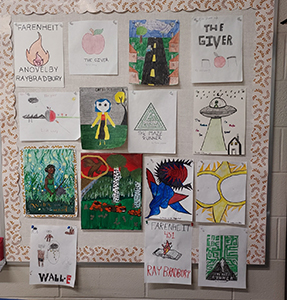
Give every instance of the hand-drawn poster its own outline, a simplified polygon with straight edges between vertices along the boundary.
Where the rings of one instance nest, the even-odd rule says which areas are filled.
[[[60,285],[74,287],[76,272],[76,261],[77,239],[77,228],[70,226],[37,225],[37,226],[32,225],[31,228],[30,253],[30,263],[29,284],[56,285]]]
[[[195,17],[192,21],[192,42],[191,46],[192,60],[192,83],[218,82],[239,82],[243,81],[242,64],[242,30],[243,16],[210,16],[208,17]]]
[[[199,271],[198,286],[205,286],[221,288],[246,288],[246,266],[247,244],[247,229],[238,227],[216,226],[200,226],[199,231]]]
[[[188,159],[176,158],[152,157],[145,157],[145,175],[146,179],[145,202],[146,203],[145,218],[154,219],[162,219],[186,221],[192,221],[193,209],[193,161]]]
[[[117,21],[113,20],[98,21],[94,20],[88,21],[77,21],[69,22],[69,68],[70,74],[80,74],[111,75],[118,75],[118,26]]]
[[[13,34],[14,36],[14,53],[15,81],[16,87],[64,87],[63,52],[63,23],[49,22],[15,22]]]
[[[179,80],[179,30],[180,25],[179,20],[130,20],[129,35],[129,83],[138,84],[143,84],[151,86],[177,85]]]
[[[212,89],[196,89],[194,93],[194,107],[193,122],[194,126],[193,137],[193,152],[196,154],[238,155],[245,155],[245,116],[246,90],[241,88],[216,88]]]
[[[51,148],[45,146],[38,148],[32,146],[21,149],[21,176],[22,196],[24,203],[24,213],[29,216],[38,217],[60,216],[69,217],[75,217],[77,214],[77,195],[76,191],[77,187],[76,157],[75,150],[70,147],[55,146]]]
[[[128,116],[127,114],[128,110],[127,103],[128,91],[126,87],[104,87],[102,88],[80,88],[80,100],[81,132],[81,137],[82,149],[92,150],[95,149],[110,149],[122,146],[125,142],[127,137],[128,123]]]
[[[60,92],[38,93],[28,92],[30,93],[19,93],[18,96],[19,110],[20,140],[25,141],[61,140],[77,140],[80,136],[80,118],[78,93],[68,92]]]
[[[199,222],[224,223],[245,224],[246,191],[247,177],[247,162],[238,162],[234,163],[227,161],[200,161],[197,166],[196,189],[196,221]]]
[[[177,92],[169,90],[154,90],[150,91],[131,91],[129,94],[129,118],[128,141],[128,151],[134,153],[176,153],[176,128],[177,106]]]
[[[142,154],[133,154],[81,153],[81,219],[82,229],[107,229],[130,230],[141,230],[141,219],[142,203],[141,199],[142,173]]]
[[[192,233],[192,229],[191,224],[177,223],[149,220],[145,225],[145,251],[144,266],[145,270],[144,275],[144,281],[147,283],[160,283],[183,284],[191,285],[191,278],[192,274],[191,263]]]

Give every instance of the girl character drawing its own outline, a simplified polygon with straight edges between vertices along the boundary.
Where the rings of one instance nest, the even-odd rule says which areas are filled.
[[[48,174],[45,179],[45,188],[47,192],[47,200],[51,202],[55,201],[56,192],[54,184],[54,180],[55,166],[51,164],[49,164],[45,169],[45,170]]]
[[[105,140],[109,140],[110,138],[109,129],[108,131],[107,121],[109,120],[110,124],[115,128],[115,124],[111,118],[108,113],[111,109],[111,102],[107,99],[99,99],[95,101],[95,112],[97,112],[97,116],[93,123],[91,126],[92,129],[99,121],[99,124],[96,131],[95,139],[96,139],[100,140],[99,146],[100,144],[101,146],[101,140],[103,140],[105,145]]]

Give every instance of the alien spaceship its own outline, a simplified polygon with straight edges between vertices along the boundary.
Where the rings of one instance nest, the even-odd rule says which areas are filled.
[[[226,101],[223,99],[218,95],[218,96],[214,98],[210,101],[209,105],[205,107],[200,110],[200,114],[201,114],[206,117],[213,118],[220,118],[229,116],[237,111],[238,110],[234,107],[230,105],[227,105]]]

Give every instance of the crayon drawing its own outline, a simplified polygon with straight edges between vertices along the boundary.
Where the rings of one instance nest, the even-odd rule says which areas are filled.
[[[220,89],[196,89],[194,95],[194,117],[193,122],[194,126],[193,139],[194,143],[193,144],[194,153],[199,154],[241,155],[245,155],[245,113],[246,91],[245,89],[232,88],[233,89],[222,88]]]
[[[94,149],[108,149],[120,147],[125,143],[127,136],[127,88],[119,87],[114,88],[110,87],[108,88],[80,88],[80,104],[81,126],[81,138],[82,148],[91,150]]]
[[[174,158],[154,158],[147,158],[146,165],[146,177],[148,186],[146,195],[147,199],[146,203],[148,204],[146,218],[155,219],[168,219],[190,221],[192,220],[193,171],[193,162],[189,160]]]
[[[19,108],[20,141],[64,140],[77,140],[80,136],[80,118],[78,93],[68,92],[30,93],[18,93]]]
[[[130,20],[129,37],[129,82],[136,84],[143,84],[151,86],[160,85],[178,85],[179,63],[179,20]]]
[[[29,284],[65,285],[73,287],[75,282],[76,266],[76,255],[77,233],[77,228],[70,226],[62,226],[40,225],[31,225],[30,260]]]
[[[14,38],[14,60],[15,74],[14,78],[16,87],[64,87],[63,47],[63,23],[57,22],[14,22],[13,34]]]
[[[246,255],[247,229],[235,227],[233,228],[225,228],[221,226],[218,226],[211,228],[211,226],[200,226],[200,231],[199,238],[200,242],[199,261],[199,286],[233,287],[245,288],[246,284]]]
[[[142,154],[105,154],[81,153],[81,192],[82,196],[81,209],[81,219],[82,229],[96,229],[141,230],[141,194]]]
[[[190,224],[150,220],[145,223],[145,242],[144,277],[145,282],[152,283],[163,283],[186,284],[191,284],[191,252],[192,228]]]
[[[208,16],[206,17],[196,17],[192,19],[192,47],[191,51],[192,55],[192,83],[217,82],[240,82],[243,80],[242,63],[242,30],[243,16]]]
[[[151,91],[133,91],[129,93],[129,113],[128,144],[129,152],[134,153],[176,153],[176,131],[177,91],[160,90],[153,90]]]
[[[69,68],[70,74],[105,75],[118,75],[118,25],[116,20],[86,20],[84,21],[73,21],[68,23],[69,35]]]
[[[76,159],[74,149],[64,148],[33,148],[25,147],[21,152],[22,186],[22,193],[25,203],[24,210],[26,215],[33,216],[72,216],[70,217],[76,216],[77,212],[76,197],[76,167],[75,169]]]
[[[247,163],[233,163],[226,161],[200,161],[197,166],[196,191],[196,221],[199,222],[226,223],[245,224],[246,189],[247,173]]]

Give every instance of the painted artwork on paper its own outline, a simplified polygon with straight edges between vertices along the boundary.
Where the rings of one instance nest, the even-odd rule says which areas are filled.
[[[196,89],[194,93],[194,109],[193,122],[194,126],[193,137],[193,152],[196,154],[238,155],[245,155],[245,120],[246,94],[246,90],[241,88],[222,88],[220,89]]]
[[[69,22],[69,68],[70,74],[103,75],[118,75],[118,24],[116,20],[86,20],[84,21],[75,21]]]
[[[58,92],[38,93],[31,92],[27,93],[18,93],[19,113],[20,141],[25,141],[61,140],[77,140],[80,136],[80,118],[78,93],[68,92]]]
[[[24,201],[24,210],[26,215],[42,217],[47,216],[76,216],[77,212],[76,191],[76,157],[75,150],[71,148],[65,148],[59,146],[52,148],[46,148],[26,147],[21,150],[22,190],[22,194]]]
[[[33,225],[31,227],[30,252],[30,263],[29,282],[30,284],[53,285],[60,285],[74,287],[76,271],[77,231],[76,227],[69,226]]]
[[[179,80],[179,37],[180,25],[179,20],[130,20],[129,35],[129,83],[153,86],[178,85]]]
[[[128,140],[128,144],[129,152],[134,153],[176,153],[176,134],[177,100],[177,91],[159,90],[154,90],[152,91],[131,91],[129,94],[129,117]]]
[[[80,99],[81,137],[82,149],[92,150],[95,149],[110,149],[120,147],[126,142],[128,126],[127,120],[128,116],[127,97],[128,97],[127,88],[123,87],[107,87],[105,88],[80,88]]]
[[[192,228],[190,223],[187,224],[183,223],[172,223],[164,221],[148,220],[145,225],[145,239],[144,278],[145,283],[162,283],[185,284],[190,285],[192,273],[191,264]]]
[[[165,219],[187,221],[192,221],[193,209],[193,161],[188,159],[155,157],[145,157],[146,181],[147,183],[146,188],[146,205],[147,203],[145,217],[149,219]]]
[[[200,161],[197,166],[196,189],[196,221],[199,222],[224,223],[245,224],[246,191],[247,179],[247,162],[236,163],[232,163],[228,161]]]
[[[234,288],[246,288],[246,265],[247,243],[247,229],[245,228],[232,227],[228,228],[221,226],[211,227],[213,226],[200,226],[199,241],[200,245],[199,250],[199,286],[221,287]]]
[[[82,197],[81,206],[81,219],[82,229],[107,229],[130,230],[141,230],[141,219],[142,209],[141,204],[142,158],[142,154],[133,154],[81,153],[81,193]]]
[[[191,51],[192,55],[192,82],[195,83],[220,82],[239,82],[243,81],[242,62],[242,30],[243,16],[208,16],[206,17],[194,17],[192,21],[192,47]]]
[[[15,81],[16,87],[64,87],[63,53],[63,24],[55,22],[14,22],[14,32],[13,30],[14,40]]]

